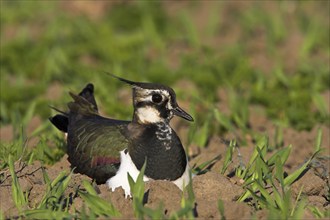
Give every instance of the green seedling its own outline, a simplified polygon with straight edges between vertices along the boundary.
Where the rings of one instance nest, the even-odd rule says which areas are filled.
[[[268,159],[266,159],[267,147],[268,149],[267,139],[264,138],[259,141],[245,170],[238,168],[237,175],[245,181],[244,185],[247,191],[240,197],[239,201],[244,201],[249,198],[253,198],[257,210],[258,209],[266,209],[270,210],[269,217],[272,218],[279,218],[283,219],[290,218],[298,218],[302,216],[305,202],[302,199],[300,202],[301,190],[294,205],[291,204],[291,194],[290,187],[308,168],[314,158],[320,151],[320,145],[319,136],[316,141],[316,149],[313,155],[302,166],[292,173],[285,177],[284,176],[284,171],[283,167],[291,151],[291,146],[282,149],[276,152]]]
[[[198,175],[203,174],[209,171],[209,168],[214,165],[218,160],[219,162],[220,156],[219,154],[218,156],[217,156],[212,159],[202,163],[199,165],[194,164],[194,166],[192,168],[192,173]]]
[[[180,209],[174,213],[173,212],[169,218],[170,219],[193,219],[195,216],[194,210],[195,206],[195,195],[193,190],[192,179],[192,172],[189,173],[190,180],[189,184],[185,187],[183,192],[182,194],[181,205],[181,209]],[[185,196],[186,194],[187,196],[187,197]]]
[[[226,150],[223,166],[222,171],[221,169],[221,174],[224,174],[226,171],[228,167],[232,161],[233,153],[236,147],[237,147],[236,145],[236,141],[234,140],[232,141],[230,141],[229,145]]]
[[[217,123],[225,128],[225,130],[232,132],[234,129],[234,127],[229,117],[225,115],[220,111],[218,109],[214,108],[213,111],[213,113],[215,117]]]
[[[241,95],[238,91],[236,91],[231,88],[229,90],[229,103],[232,121],[240,128],[245,132],[247,132],[247,128],[249,115],[249,111],[248,106],[249,98],[247,97],[242,97],[242,93]]]
[[[88,181],[84,180],[83,185],[86,191],[79,190],[78,192],[81,197],[85,202],[86,206],[89,208],[90,212],[91,213],[85,214],[89,217],[97,216],[102,218],[107,217],[120,217],[121,215],[109,201],[107,201],[101,198],[97,195],[97,193],[93,187]]]
[[[328,210],[321,211],[320,209],[314,206],[309,206],[308,209],[313,213],[316,218],[323,219],[328,219],[330,216],[330,211]]]
[[[141,169],[139,174],[135,182],[128,172],[128,178],[133,199],[133,207],[136,218],[143,219],[147,217],[153,219],[159,219],[164,218],[164,215],[162,211],[162,205],[160,205],[158,209],[154,210],[151,209],[144,206],[143,202],[144,196],[145,191],[143,178],[145,169],[146,167],[146,161]]]
[[[53,181],[50,181],[48,175],[44,169],[43,170],[43,174],[45,182],[47,186],[46,192],[41,201],[37,207],[37,209],[45,209],[58,210],[62,210],[62,206],[67,208],[69,200],[64,198],[64,193],[67,188],[69,183],[71,179],[72,174],[71,172],[68,176],[66,171],[62,171]]]
[[[277,149],[281,147],[283,147],[284,142],[283,137],[283,128],[280,126],[276,126],[275,131],[274,137],[274,141],[275,149]]]
[[[218,209],[220,213],[221,217],[221,220],[225,220],[226,218],[225,217],[225,213],[223,201],[220,199],[218,201]]]
[[[69,212],[60,211],[56,211],[49,209],[33,209],[35,210],[30,210],[24,211],[24,217],[28,219],[54,219],[58,220],[65,219],[74,219],[75,217],[74,215],[67,213]]]
[[[144,206],[144,196],[145,192],[143,179],[146,163],[145,162],[135,183],[128,173],[128,178],[130,186],[133,199],[133,203],[134,213],[137,218],[142,219],[148,218],[153,219],[179,219],[186,218],[191,219],[195,217],[193,211],[195,204],[195,198],[192,186],[192,181],[187,185],[182,195],[181,204],[181,209],[173,213],[172,212],[168,218],[163,212],[163,206],[161,202],[158,207],[159,208],[153,209]],[[192,174],[190,172],[190,180]],[[188,194],[186,199],[185,194]]]
[[[0,142],[0,168],[3,169],[9,166],[9,159],[12,159],[10,160],[14,161],[21,159],[25,159],[23,157],[23,152],[25,152],[26,146],[26,142],[24,138],[23,139],[23,135],[21,132],[21,136],[16,140],[10,143]]]
[[[64,192],[69,184],[71,173],[69,176],[65,176],[65,172],[62,172],[57,178],[52,181],[51,182],[46,171],[42,168],[44,176],[44,180],[47,187],[45,194],[39,204],[35,209],[27,209],[28,199],[28,194],[24,193],[22,190],[15,172],[14,167],[12,156],[10,154],[9,159],[9,168],[12,178],[13,201],[14,201],[21,217],[37,219],[47,218],[60,219],[69,219],[73,217],[67,212],[68,206],[68,201],[64,196]]]
[[[9,168],[12,179],[12,192],[13,200],[18,210],[22,210],[23,207],[28,204],[27,194],[26,194],[23,192],[18,180],[17,176],[15,172],[14,165],[13,157],[10,155],[9,154],[9,159],[8,164],[9,162]]]

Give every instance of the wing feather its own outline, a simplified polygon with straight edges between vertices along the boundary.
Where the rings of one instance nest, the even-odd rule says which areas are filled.
[[[87,175],[94,179],[99,183],[102,183],[111,177],[116,173],[120,163],[120,151],[124,150],[128,145],[127,139],[124,135],[125,131],[127,128],[128,122],[124,121],[117,121],[99,116],[95,115],[96,116],[82,118],[69,125],[68,132],[68,148],[69,160],[73,167],[76,167],[76,171]]]

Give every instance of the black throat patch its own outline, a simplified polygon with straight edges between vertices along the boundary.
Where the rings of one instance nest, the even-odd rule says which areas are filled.
[[[173,181],[181,177],[185,170],[187,163],[186,154],[179,138],[171,127],[166,123],[159,123],[144,125],[135,124],[131,123],[127,136],[130,140],[128,149],[131,157],[134,163],[139,170],[141,169],[146,159],[147,161],[147,166],[145,171],[145,175],[150,178],[155,179],[169,180]]]

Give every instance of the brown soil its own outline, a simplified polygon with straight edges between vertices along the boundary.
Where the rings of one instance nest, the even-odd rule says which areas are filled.
[[[224,176],[220,174],[223,164],[223,160],[227,146],[220,139],[230,140],[235,139],[239,140],[243,138],[247,139],[247,146],[239,148],[243,162],[247,164],[255,144],[252,137],[244,135],[239,129],[234,132],[211,137],[206,148],[201,148],[197,146],[190,146],[188,152],[191,168],[218,156],[218,160],[209,169],[205,174],[194,176],[192,185],[196,198],[194,212],[197,218],[204,219],[213,218],[220,219],[221,215],[218,209],[218,199],[223,200],[225,219],[235,219],[250,218],[256,215],[258,219],[266,219],[268,215],[266,210],[256,211],[246,203],[241,203],[236,201],[243,192],[242,180],[234,176],[228,177],[229,173],[240,163],[236,153],[232,162]],[[310,169],[297,181],[292,186],[292,199],[295,200],[302,189],[302,196],[306,196],[308,204],[317,207],[320,211],[329,210],[330,206],[326,198],[329,188],[329,177],[330,163],[329,159],[330,149],[330,128],[324,125],[316,126],[310,131],[297,131],[291,128],[283,128],[283,146],[292,145],[292,150],[285,167],[286,172],[291,173],[300,166],[312,155],[318,128],[323,131],[322,144],[324,150],[321,156],[314,160]],[[37,161],[27,166],[22,163],[17,163],[15,168],[22,190],[28,194],[28,202],[27,209],[36,207],[40,202],[46,191],[46,185],[43,178],[42,168],[46,170],[51,180],[55,179],[63,169],[70,173],[70,165],[65,155],[61,161],[52,166],[43,166]],[[146,184],[146,196],[145,207],[157,208],[162,204],[164,213],[167,217],[181,208],[181,202],[182,192],[172,183],[164,181],[153,181]],[[106,185],[96,186],[99,196],[112,203],[122,214],[122,218],[135,218],[131,199],[125,199],[124,192],[121,188],[111,192]],[[266,116],[264,109],[259,106],[249,106],[250,115],[249,122],[251,130],[260,134],[264,134],[270,136],[270,144],[274,145],[274,136],[276,127]],[[0,183],[0,193],[1,209],[6,217],[18,216],[18,212],[12,199],[11,179],[9,170],[5,170],[0,173],[4,181]],[[75,173],[65,193],[67,197],[71,198],[70,213],[80,210],[84,207],[83,201],[77,194],[77,190],[83,188],[81,184],[83,179],[91,181],[88,177]],[[182,139],[184,146],[187,146],[186,141],[188,127],[182,120],[174,119],[171,124]],[[225,114],[229,113],[226,90],[220,89],[218,95],[221,102],[217,104],[219,110]],[[0,128],[2,141],[11,141],[13,137],[12,126]],[[41,124],[41,118],[33,117],[27,128],[28,135]],[[177,83],[193,89],[195,85],[188,81],[181,81]],[[307,208],[304,214],[305,219],[314,217]],[[329,106],[329,90],[323,94]],[[55,84],[48,90],[59,90],[60,85]],[[118,92],[120,96],[128,96],[127,90]],[[29,146],[35,146],[36,141],[31,140]],[[190,103],[180,103],[185,109]]]
[[[191,166],[205,162],[219,155],[219,160],[204,174],[193,177],[193,188],[196,199],[195,209],[194,210],[196,217],[203,219],[208,218],[222,218],[218,209],[218,199],[222,199],[225,212],[224,214],[227,219],[250,218],[255,215],[262,219],[267,219],[267,211],[254,211],[252,207],[245,203],[241,203],[236,201],[243,192],[242,181],[236,177],[230,177],[219,174],[223,164],[224,153],[227,147],[221,142],[219,137],[213,137],[206,148],[193,151],[198,153],[190,161]],[[329,158],[323,157],[319,157],[313,162],[314,166],[292,185],[292,198],[295,199],[302,188],[302,195],[307,197],[308,204],[318,207],[321,210],[329,210],[329,203],[325,198],[328,192],[328,187],[327,183],[329,176]],[[17,163],[16,168],[18,178],[24,192],[28,194],[28,208],[33,208],[40,202],[45,192],[46,188],[43,178],[42,169],[46,170],[51,180],[52,180],[63,170],[70,172],[70,165],[67,160],[67,156],[64,156],[61,161],[52,166],[44,167],[38,162],[28,166]],[[152,208],[157,208],[162,204],[165,216],[169,216],[173,212],[180,209],[182,193],[174,184],[166,181],[153,181],[146,184],[146,197],[145,206]],[[284,133],[284,145],[292,144],[293,148],[285,170],[289,173],[296,169],[310,156],[313,151],[314,147],[313,143],[316,136],[316,128],[309,132],[304,131],[300,132],[287,128]],[[132,199],[125,199],[124,192],[121,188],[113,192],[108,189],[106,185],[96,186],[100,196],[113,204],[122,214],[122,218],[134,218],[133,212]],[[18,212],[12,199],[11,179],[9,171],[5,169],[2,173],[6,180],[0,184],[0,193],[1,209],[7,217],[12,216],[16,216]],[[76,193],[77,189],[82,188],[81,183],[83,179],[91,181],[88,177],[75,173],[65,194],[72,199],[72,204],[69,209],[72,214],[75,210],[81,210],[83,206],[83,201]],[[274,131],[274,125],[260,114],[257,118],[251,113],[252,130],[263,131],[272,135]],[[323,155],[329,155],[329,127],[321,126],[324,135],[322,145],[325,149]],[[240,151],[243,157],[243,161],[247,163],[253,148],[252,139],[248,147],[241,147]],[[178,133],[184,133],[184,128],[178,123],[173,123]],[[232,169],[239,163],[236,156],[228,170]],[[304,217],[312,217],[311,213],[306,209]],[[256,111],[260,113],[260,108],[252,106],[251,110]],[[223,138],[232,138],[232,134],[225,134]]]
[[[243,192],[242,182],[239,178],[226,176],[239,164],[238,155],[234,155],[233,162],[224,176],[220,174],[223,164],[224,155],[227,147],[220,139],[243,139],[241,130],[236,130],[235,133],[224,133],[221,137],[215,136],[211,137],[206,148],[201,148],[197,146],[190,146],[188,152],[191,168],[218,156],[218,160],[209,169],[205,174],[194,176],[193,181],[193,188],[196,198],[196,202],[194,210],[195,216],[202,219],[211,218],[222,218],[218,208],[218,199],[222,199],[225,211],[224,215],[227,219],[250,218],[255,215],[260,219],[267,219],[267,210],[256,211],[246,203],[241,203],[236,201]],[[308,204],[315,206],[322,210],[329,210],[329,202],[325,198],[329,190],[328,186],[330,163],[328,155],[330,154],[330,128],[321,124],[310,131],[299,131],[289,128],[283,128],[283,147],[292,144],[292,150],[285,167],[286,172],[291,173],[310,157],[314,150],[314,144],[318,128],[322,129],[323,133],[322,142],[323,151],[322,156],[317,158],[313,161],[311,169],[292,185],[292,198],[295,200],[302,188],[302,195],[307,197]],[[61,161],[52,166],[43,166],[37,161],[28,166],[17,162],[15,168],[22,190],[28,194],[28,209],[36,207],[41,200],[47,188],[43,178],[42,168],[46,170],[51,180],[55,179],[62,170],[70,172],[70,165],[65,155]],[[161,203],[166,216],[180,209],[182,193],[174,184],[164,181],[153,181],[146,184],[146,197],[145,206],[152,208],[158,208]],[[98,185],[99,196],[112,203],[122,214],[124,218],[134,218],[132,199],[125,199],[124,192],[121,188],[111,192],[106,185]],[[274,145],[273,139],[276,127],[266,116],[263,108],[259,106],[250,106],[250,115],[249,122],[252,131],[270,136],[270,145]],[[4,177],[4,181],[0,183],[0,193],[1,209],[5,216],[16,216],[18,212],[12,199],[11,179],[9,170],[5,170],[0,173]],[[75,210],[81,210],[84,205],[83,201],[77,194],[77,189],[82,188],[81,183],[83,179],[91,181],[88,177],[75,173],[65,193],[72,201],[69,211],[73,214]],[[254,147],[253,138],[246,135],[247,147],[239,147],[243,162],[247,163]],[[175,119],[171,124],[181,138],[186,147],[187,125],[180,120]],[[218,90],[221,102],[217,106],[223,113],[228,113],[226,91]],[[29,135],[41,122],[39,117],[33,117],[26,129]],[[12,127],[1,127],[1,140],[12,137]],[[193,83],[183,81],[178,83],[188,85],[193,88]],[[313,217],[307,208],[304,217]],[[51,90],[60,86],[54,85]]]

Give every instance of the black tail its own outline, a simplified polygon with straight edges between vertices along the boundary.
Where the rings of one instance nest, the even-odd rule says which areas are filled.
[[[67,116],[59,114],[58,114],[54,116],[49,118],[50,122],[57,128],[61,131],[67,133],[68,127],[68,125],[69,121]]]
[[[68,118],[68,114],[58,114],[54,116],[49,118],[50,122],[57,128],[62,131],[66,133],[68,130],[69,119]],[[98,109],[94,96],[94,88],[93,84],[90,83],[85,86],[85,87],[79,94],[79,96],[83,97],[85,99],[91,104],[92,104],[93,110],[98,111]]]

